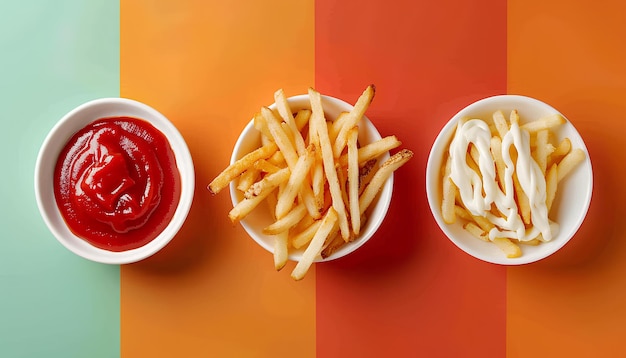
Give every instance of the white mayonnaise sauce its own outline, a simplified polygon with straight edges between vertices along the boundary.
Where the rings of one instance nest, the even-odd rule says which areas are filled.
[[[471,119],[459,124],[449,149],[452,164],[450,177],[458,188],[462,202],[473,215],[485,217],[496,226],[489,233],[490,240],[499,237],[515,238],[521,241],[529,241],[541,234],[544,241],[551,241],[554,231],[558,230],[558,225],[548,219],[546,203],[546,182],[540,168],[531,155],[529,133],[520,129],[518,123],[512,123],[509,130],[502,140],[502,156],[506,167],[504,178],[505,187],[503,193],[496,179],[496,168],[490,149],[492,135],[487,123],[479,119]],[[531,211],[531,227],[527,229],[520,215],[514,196],[513,175],[515,171],[522,189],[528,198]],[[470,144],[474,144],[479,151],[479,167],[482,178],[467,164],[466,157]],[[518,154],[516,163],[513,163],[510,153],[511,146],[515,148]],[[492,203],[505,217],[497,216],[490,212]]]

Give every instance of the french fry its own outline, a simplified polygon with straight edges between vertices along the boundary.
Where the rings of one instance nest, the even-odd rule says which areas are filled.
[[[585,152],[581,149],[577,148],[572,150],[562,159],[558,165],[558,180],[559,182],[578,166],[585,158]]]
[[[263,138],[272,138],[272,136],[267,125],[267,121],[261,113],[262,112],[258,112],[253,116],[254,122],[254,126],[257,130],[261,132]]]
[[[468,222],[462,227],[469,232],[474,236],[480,240],[489,242],[489,236],[487,232],[486,232],[478,226],[473,222]]]
[[[464,208],[459,205],[454,204],[454,209],[453,209],[456,216],[466,221],[473,221],[473,216]]]
[[[544,129],[537,132],[536,137],[536,147],[535,154],[534,158],[538,165],[541,171],[544,176],[546,175],[547,163],[550,152],[550,147],[554,148],[548,143],[548,139],[549,133],[548,129]]]
[[[312,150],[313,146],[310,146],[305,155],[300,156],[291,172],[286,189],[279,197],[276,207],[276,218],[280,219],[290,211],[294,203],[294,201],[302,186],[314,160],[314,153]]]
[[[507,258],[517,258],[521,256],[522,252],[520,247],[509,239],[508,238],[496,237],[492,242],[502,250],[505,254]]]
[[[371,180],[372,175],[376,171],[373,170],[377,162],[377,159],[371,159],[359,168],[359,196],[361,195],[367,185]]]
[[[240,175],[239,181],[237,187],[237,189],[243,192],[247,191],[250,186],[256,181],[259,175],[260,171],[253,166],[249,168]]]
[[[556,195],[557,188],[558,182],[558,164],[553,164],[548,171],[546,175],[546,204],[547,212],[549,213]]]
[[[338,135],[341,129],[344,125],[346,121],[349,117],[349,112],[341,112],[338,116],[335,121],[331,123],[328,127],[329,137],[329,139],[331,143],[335,143]]]
[[[358,149],[358,159],[359,165],[363,165],[372,159],[376,158],[385,153],[400,146],[402,143],[398,140],[396,136],[392,135],[370,143]],[[348,161],[348,155],[346,154],[339,157],[338,164],[341,166],[346,166]]]
[[[261,112],[267,123],[267,125],[273,139],[280,150],[283,154],[288,165],[292,170],[298,159],[298,155],[291,141],[278,120],[270,109],[266,107],[263,107]]]
[[[269,157],[279,148],[273,143],[269,143],[269,144],[261,147],[244,156],[229,166],[216,177],[208,186],[208,190],[213,194],[217,194],[224,188],[229,185],[230,182],[253,165],[255,161]]]
[[[546,129],[550,129],[565,123],[565,119],[561,115],[557,113],[558,114],[552,114],[534,121],[529,122],[522,125],[521,128],[531,133],[537,132]]]
[[[373,85],[369,85],[360,96],[353,108],[349,113],[337,135],[336,139],[332,148],[334,157],[338,158],[345,147],[347,140],[347,134],[350,129],[357,125],[357,124],[361,119],[372,101],[375,93],[375,88]]]
[[[444,222],[448,224],[454,224],[456,221],[455,209],[456,194],[457,190],[455,185],[450,177],[451,167],[451,159],[449,156],[446,161],[445,168],[445,173],[443,176],[443,180],[442,215]]]
[[[519,125],[519,120],[520,120],[518,111],[515,109],[513,109],[510,114],[510,123],[511,125],[515,124]]]
[[[304,155],[306,148],[301,134],[296,123],[294,118],[293,113],[289,105],[282,89],[280,89],[275,92],[274,96],[277,110],[280,115],[287,125],[291,133],[291,135],[294,140],[296,151],[299,155]]]
[[[284,231],[274,235],[274,261],[275,268],[278,272],[285,266],[288,260],[288,245],[289,235],[288,231]]]
[[[315,198],[318,210],[322,209],[324,202],[324,188],[326,181],[323,165],[323,160],[321,156],[321,150],[316,150],[315,162],[311,171],[312,190]]]
[[[254,168],[258,171],[266,173],[274,173],[280,170],[282,168],[273,164],[269,161],[264,159],[259,159],[261,160],[256,161],[254,165]],[[244,191],[248,189],[239,188],[238,186],[238,190]]]
[[[291,277],[295,280],[300,280],[304,277],[317,256],[321,253],[324,243],[330,233],[338,220],[337,212],[331,207],[323,218],[320,226],[302,255],[300,260],[292,272]]]
[[[260,195],[264,195],[264,192],[269,191],[273,191],[276,187],[289,178],[290,172],[288,168],[285,168],[266,176],[261,180],[251,185],[245,193],[244,191],[244,197],[250,199]]]
[[[298,249],[309,243],[319,228],[322,223],[322,220],[315,221],[306,228],[297,234],[292,237],[292,246],[297,249]]]
[[[322,251],[320,255],[324,259],[326,259],[340,248],[346,244],[346,243],[340,235],[338,234],[336,226],[331,232],[328,237]]]
[[[294,119],[296,126],[299,131],[302,131],[307,125],[310,118],[311,112],[309,109],[302,109],[297,112],[297,113]]]
[[[509,125],[503,115],[502,111],[495,111],[492,117],[494,121],[495,126],[500,137],[500,139],[504,138],[504,137],[509,130]]]
[[[364,214],[367,209],[392,173],[405,164],[413,157],[413,152],[407,149],[403,149],[386,160],[376,172],[359,199],[359,205],[360,213]]]
[[[256,196],[249,198],[245,198],[241,201],[230,211],[228,215],[232,222],[234,223],[244,218],[255,208],[275,189],[289,178],[289,171],[286,167],[285,169],[270,175],[268,177],[267,185]]]
[[[501,138],[494,136],[491,140],[491,146],[490,144],[491,153],[493,157],[496,169],[497,177],[500,188],[502,192],[506,194],[506,186],[505,177],[506,165],[502,156],[502,145]]]
[[[358,236],[360,231],[360,226],[359,193],[359,169],[357,141],[358,133],[358,127],[354,127],[348,134],[347,142],[348,152],[348,184],[349,188],[348,192],[349,196],[349,207],[353,235]]]
[[[550,155],[548,163],[548,167],[552,165],[552,164],[559,163],[571,150],[571,142],[569,138],[564,138],[558,145],[555,149],[553,153]]]
[[[263,229],[263,233],[266,235],[276,235],[283,232],[288,230],[295,225],[306,215],[307,211],[306,207],[303,202],[293,208],[290,212],[285,215],[280,219],[276,220],[275,222],[268,226]]]
[[[323,162],[324,171],[326,175],[329,185],[329,189],[332,199],[333,207],[337,214],[341,235],[346,241],[350,238],[346,212],[341,193],[341,189],[338,184],[337,172],[335,170],[335,165],[332,148],[328,135],[328,130],[325,121],[324,114],[321,102],[321,95],[310,87],[309,94],[311,103],[312,115],[310,120],[313,124],[316,132],[319,139]]]

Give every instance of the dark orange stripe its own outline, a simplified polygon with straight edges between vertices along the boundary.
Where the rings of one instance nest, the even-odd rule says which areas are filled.
[[[316,0],[316,86],[320,91],[354,102],[367,84],[374,83],[378,90],[368,113],[383,135],[397,134],[405,147],[414,150],[415,158],[397,172],[392,207],[378,234],[357,252],[338,261],[317,266],[317,347],[319,356],[466,356],[469,351],[487,356],[503,356],[505,351],[505,268],[481,262],[462,253],[447,240],[432,219],[425,194],[425,168],[430,147],[445,122],[461,108],[477,99],[506,92],[506,2],[502,0],[466,3],[455,1],[433,2],[398,2],[384,1],[365,4],[357,0],[339,2],[327,0]]]
[[[622,226],[626,212],[623,202],[626,195],[624,184],[626,153],[623,146],[626,123],[623,118],[626,111],[626,49],[623,42],[626,37],[626,3],[619,0],[561,3],[536,0],[509,0],[508,24],[509,62],[508,69],[509,91],[539,98],[557,108],[574,124],[585,141],[594,170],[594,188],[592,202],[586,219],[580,230],[563,249],[547,259],[532,265],[508,270],[507,311],[508,322],[507,349],[510,356],[543,357],[624,356],[626,352],[623,343],[623,322],[626,315],[624,275],[626,271],[626,236]]]

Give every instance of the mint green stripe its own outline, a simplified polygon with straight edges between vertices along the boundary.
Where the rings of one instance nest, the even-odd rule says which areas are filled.
[[[9,0],[0,2],[0,357],[118,357],[120,353],[120,267],[93,263],[75,256],[57,242],[47,229],[37,210],[33,186],[34,167],[38,151],[47,133],[64,114],[82,102],[99,97],[119,96],[119,1],[101,0],[82,1],[78,0]]]

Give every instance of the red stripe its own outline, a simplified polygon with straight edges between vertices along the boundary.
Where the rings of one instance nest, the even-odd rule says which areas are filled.
[[[505,352],[505,268],[483,263],[462,253],[447,240],[436,225],[430,214],[425,193],[425,170],[429,149],[439,130],[454,113],[476,99],[506,91],[506,1],[500,0],[466,3],[449,0],[441,2],[379,2],[375,4],[354,0],[344,1],[316,0],[315,40],[316,86],[321,92],[354,102],[369,82],[376,85],[377,93],[367,115],[378,127],[382,135],[397,134],[404,147],[416,152],[412,161],[397,172],[392,206],[378,234],[356,253],[334,262],[317,265],[317,351],[319,356],[387,356],[391,354],[435,356],[465,356],[467,352],[480,352],[488,356],[503,356]]]

